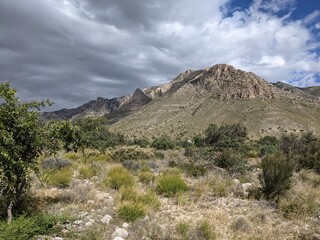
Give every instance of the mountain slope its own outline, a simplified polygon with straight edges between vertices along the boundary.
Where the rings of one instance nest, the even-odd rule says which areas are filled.
[[[179,138],[187,138],[206,129],[210,123],[241,123],[248,128],[250,137],[254,138],[266,135],[279,135],[283,133],[310,131],[320,134],[320,108],[319,87],[298,88],[284,83],[271,84],[253,73],[243,71],[226,64],[219,64],[209,68],[195,71],[188,70],[180,74],[170,82],[163,85],[142,89],[138,89],[131,95],[110,99],[99,98],[74,109],[64,109],[49,113],[42,113],[43,119],[75,119],[90,116],[105,116],[111,130],[121,132],[131,136],[156,136],[164,134]]]
[[[196,71],[188,71],[179,76],[161,90],[156,88],[155,92],[161,92],[161,97],[156,98],[150,103],[131,115],[114,124],[110,128],[115,131],[119,131],[131,136],[157,136],[161,134],[167,134],[179,138],[183,137],[187,138],[206,129],[210,123],[241,123],[247,127],[252,138],[267,135],[278,135],[287,132],[294,132],[313,131],[320,134],[320,114],[319,101],[303,97],[293,92],[284,90],[267,82],[254,74],[238,70],[228,65],[220,64],[208,69]]]

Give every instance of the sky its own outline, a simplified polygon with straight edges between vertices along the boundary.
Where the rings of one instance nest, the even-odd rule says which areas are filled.
[[[0,82],[9,81],[23,101],[50,99],[56,103],[49,110],[76,107],[98,97],[111,98],[130,94],[137,88],[141,88],[164,84],[187,69],[201,69],[221,63],[225,63],[246,71],[251,71],[271,82],[281,81],[300,87],[320,84],[320,0],[147,0],[0,0]]]

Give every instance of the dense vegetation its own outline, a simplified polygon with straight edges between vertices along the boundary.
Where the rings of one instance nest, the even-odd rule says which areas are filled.
[[[131,222],[143,217],[159,208],[160,204],[158,197],[177,198],[181,203],[189,191],[198,194],[185,180],[184,176],[194,179],[204,178],[212,169],[223,173],[208,183],[215,196],[223,197],[228,195],[232,185],[232,179],[239,179],[245,182],[253,168],[259,169],[259,184],[245,194],[232,190],[237,197],[264,199],[277,203],[278,209],[288,216],[300,213],[312,215],[318,208],[318,204],[308,195],[302,195],[297,198],[292,188],[294,174],[300,174],[314,186],[319,186],[319,180],[320,166],[320,138],[310,132],[299,134],[287,134],[280,137],[266,136],[256,141],[249,140],[246,128],[239,124],[210,125],[205,132],[195,136],[192,140],[180,139],[173,139],[165,135],[153,139],[143,138],[127,138],[123,135],[110,132],[105,124],[105,118],[87,118],[75,121],[56,121],[40,122],[39,108],[51,102],[37,102],[21,103],[8,83],[2,83],[0,87],[0,216],[0,239],[13,239],[14,234],[20,239],[29,239],[36,235],[60,230],[54,227],[60,218],[35,210],[34,205],[38,203],[36,198],[30,197],[31,177],[39,179],[43,185],[50,187],[67,188],[72,180],[75,167],[78,179],[89,179],[102,173],[100,162],[110,161],[117,165],[107,170],[100,184],[101,189],[111,189],[120,195],[116,209],[119,218]],[[205,235],[211,236],[210,238],[204,237],[198,239],[214,239],[212,231],[207,223],[202,223],[192,231],[184,224],[178,225],[177,230],[182,236]],[[172,154],[168,166],[171,170],[164,171],[157,175],[152,160],[165,158],[168,152]],[[147,193],[139,191],[136,187],[137,181],[144,186],[152,186]],[[174,150],[184,150],[184,159],[174,156]],[[70,196],[73,202],[83,202],[86,194],[78,197]],[[312,171],[312,179],[303,175],[304,171]],[[302,202],[309,202],[306,207]],[[241,223],[240,219],[235,228]]]

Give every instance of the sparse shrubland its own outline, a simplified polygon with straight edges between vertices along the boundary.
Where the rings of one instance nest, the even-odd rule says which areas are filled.
[[[189,188],[188,186],[185,182],[179,175],[173,174],[166,174],[159,179],[157,183],[156,190],[158,193],[163,195],[167,197],[171,197],[180,192],[184,192],[188,190]]]
[[[246,128],[238,124],[226,125],[210,125],[206,131],[194,137],[193,142],[179,136],[179,143],[166,136],[161,136],[150,141],[146,138],[126,140],[123,135],[109,132],[102,119],[89,118],[78,121],[69,121],[41,123],[36,112],[30,111],[33,107],[38,107],[40,103],[19,104],[14,97],[14,92],[6,85],[1,85],[0,92],[2,99],[10,99],[9,103],[0,104],[0,239],[49,239],[57,236],[67,239],[109,239],[116,228],[123,226],[129,233],[128,239],[141,239],[145,237],[153,239],[235,239],[297,239],[316,239],[320,233],[319,224],[320,202],[319,188],[320,184],[319,166],[320,142],[319,137],[311,133],[283,135],[279,138],[266,136],[257,141],[248,140]],[[129,226],[122,223],[130,222]],[[73,217],[59,217],[64,215]]]

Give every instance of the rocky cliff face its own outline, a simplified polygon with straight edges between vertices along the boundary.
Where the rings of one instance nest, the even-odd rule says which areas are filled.
[[[190,101],[199,105],[196,109],[201,108],[201,104],[209,99],[213,99],[218,101],[251,100],[284,99],[292,101],[304,99],[318,105],[320,93],[319,92],[320,87],[298,88],[287,84],[281,83],[271,84],[253,73],[236,69],[232,66],[224,64],[219,64],[209,68],[200,70],[188,70],[180,74],[170,82],[163,85],[142,89],[136,89],[133,94],[117,98],[109,99],[98,97],[97,100],[91,101],[77,108],[71,109],[64,109],[53,112],[47,112],[42,114],[43,119],[75,119],[90,116],[105,116],[109,124],[113,124],[133,113],[138,111],[148,105],[166,100],[168,106],[172,105],[171,109],[175,109],[176,101],[185,103]],[[159,107],[153,111],[159,112]],[[191,114],[196,114],[196,111]]]

